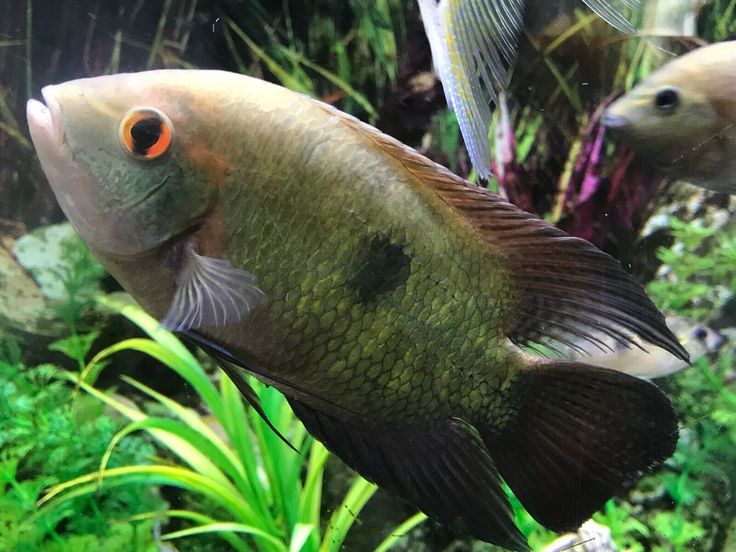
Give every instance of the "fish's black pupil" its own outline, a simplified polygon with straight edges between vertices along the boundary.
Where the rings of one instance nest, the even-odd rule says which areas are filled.
[[[679,96],[678,92],[674,89],[670,88],[665,88],[657,93],[655,97],[655,104],[658,109],[663,110],[668,110],[672,109],[678,105],[679,101]]]
[[[144,155],[159,141],[162,131],[162,121],[156,117],[152,116],[140,120],[133,124],[130,130],[132,141],[133,151],[138,154]]]

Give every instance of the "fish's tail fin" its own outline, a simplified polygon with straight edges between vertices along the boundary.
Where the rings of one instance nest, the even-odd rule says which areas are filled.
[[[576,362],[540,360],[522,371],[514,384],[513,395],[519,406],[517,417],[501,430],[488,429],[478,424],[479,432],[499,472],[529,513],[541,524],[555,531],[565,531],[577,528],[609,499],[642,475],[665,460],[674,452],[678,433],[678,419],[668,398],[653,384],[625,374]]]

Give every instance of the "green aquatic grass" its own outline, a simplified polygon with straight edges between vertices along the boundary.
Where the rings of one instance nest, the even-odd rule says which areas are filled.
[[[99,470],[51,487],[40,502],[41,511],[53,510],[69,500],[105,489],[136,484],[173,486],[205,497],[218,507],[222,518],[191,510],[171,510],[165,515],[190,522],[192,526],[162,535],[163,540],[181,539],[196,535],[213,534],[238,551],[256,550],[270,552],[338,552],[355,519],[377,488],[358,476],[327,523],[324,535],[321,528],[322,480],[328,453],[321,444],[312,439],[291,412],[282,394],[251,379],[268,417],[297,449],[298,453],[286,446],[252,409],[246,409],[235,385],[223,376],[218,387],[211,381],[198,361],[176,337],[161,327],[158,322],[127,301],[109,297],[99,299],[102,304],[128,318],[142,329],[149,337],[129,339],[106,348],[95,355],[81,374],[64,372],[63,377],[127,418],[131,422],[115,435],[100,462]],[[226,439],[219,436],[205,421],[203,416],[132,378],[124,377],[124,381],[161,406],[165,416],[151,415],[93,387],[100,372],[121,351],[139,351],[164,364],[185,381],[225,431]],[[172,459],[158,464],[108,467],[108,459],[123,439],[138,432],[148,433]],[[423,516],[416,515],[390,534],[380,547],[385,551],[406,531],[422,521]],[[153,519],[161,513],[152,512],[136,519]]]

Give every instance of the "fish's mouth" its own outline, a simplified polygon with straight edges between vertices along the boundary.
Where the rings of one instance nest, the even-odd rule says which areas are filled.
[[[34,141],[39,140],[49,141],[56,145],[61,145],[64,140],[63,126],[61,105],[56,98],[53,91],[54,86],[47,86],[42,89],[42,93],[45,103],[31,98],[27,103],[26,113],[30,131]]]
[[[606,128],[610,128],[614,129],[627,127],[631,123],[627,118],[609,113],[605,112],[601,120],[603,124]]]

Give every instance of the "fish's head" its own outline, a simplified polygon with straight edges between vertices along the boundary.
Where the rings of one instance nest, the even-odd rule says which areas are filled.
[[[675,159],[690,151],[700,143],[707,141],[717,130],[719,123],[719,115],[713,107],[707,94],[697,82],[686,83],[674,78],[669,78],[666,72],[657,74],[641,83],[609,106],[603,114],[603,123],[614,138],[641,153],[649,155],[655,162],[667,162]]]
[[[81,237],[97,252],[113,256],[128,257],[154,251],[165,242],[195,227],[212,206],[217,191],[205,162],[192,162],[191,148],[208,142],[207,130],[213,125],[202,124],[210,117],[205,102],[187,97],[187,89],[181,78],[166,79],[166,70],[146,73],[124,74],[77,80],[43,88],[44,103],[30,99],[27,105],[27,117],[32,139],[45,174],[65,214]]]

